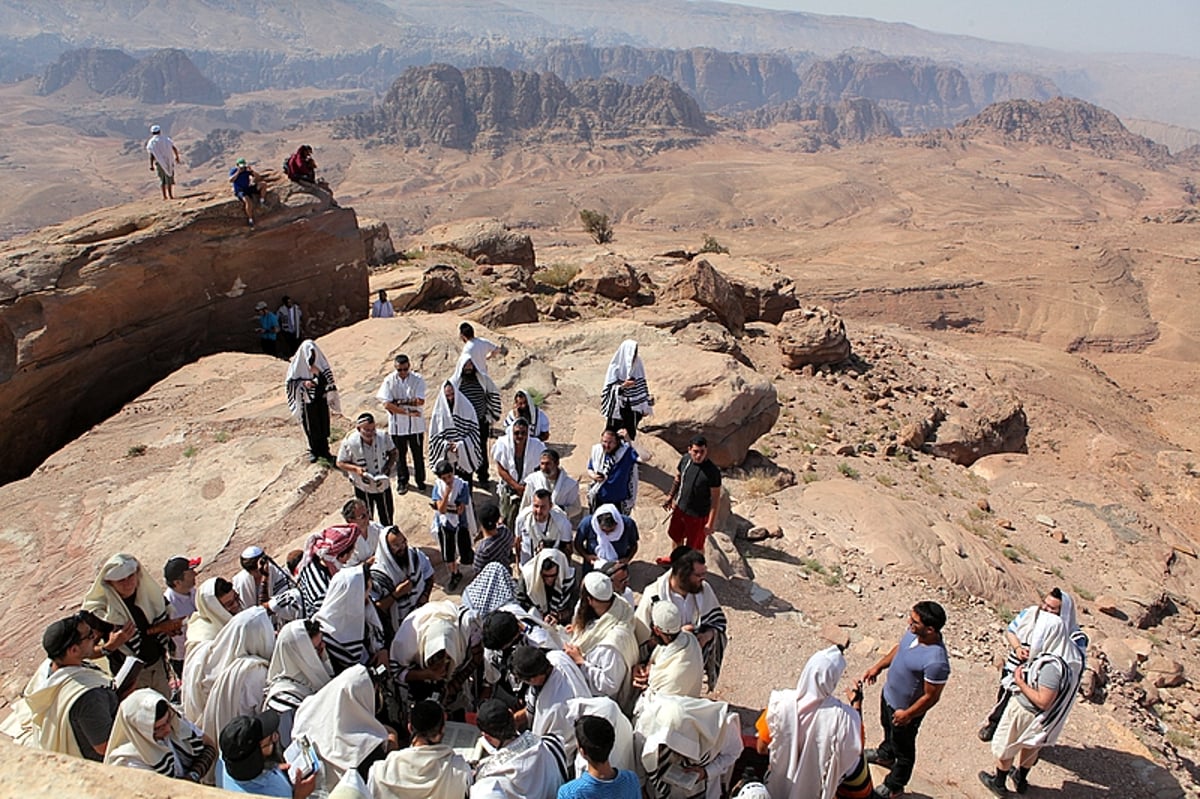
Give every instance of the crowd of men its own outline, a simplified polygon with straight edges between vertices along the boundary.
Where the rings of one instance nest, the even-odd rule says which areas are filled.
[[[198,580],[199,559],[176,555],[162,567],[162,586],[136,557],[120,552],[104,563],[76,613],[48,625],[42,638],[45,656],[3,730],[23,743],[55,752],[266,796],[588,799],[595,797],[684,799],[902,796],[914,770],[918,730],[950,677],[942,606],[928,601],[913,605],[904,634],[841,701],[835,690],[847,664],[837,646],[812,655],[794,691],[774,691],[756,725],[758,752],[769,761],[764,780],[735,770],[745,750],[740,719],[727,703],[707,698],[718,684],[728,640],[728,619],[708,580],[703,547],[716,522],[721,480],[702,435],[691,439],[665,503],[674,550],[655,560],[666,569],[638,594],[629,583],[629,565],[638,553],[636,427],[653,408],[635,341],[624,342],[612,359],[600,405],[608,423],[587,464],[587,491],[562,470],[548,418],[531,391],[518,392],[506,417],[486,367],[488,355],[505,351],[463,323],[463,350],[453,377],[443,382],[427,429],[424,380],[401,354],[375,396],[388,417],[386,434],[365,411],[334,455],[328,451],[328,413],[338,404],[331,366],[312,340],[300,342],[288,371],[288,401],[309,436],[310,456],[329,458],[349,479],[354,495],[340,509],[343,522],[315,532],[278,562],[257,545],[243,550],[236,574]],[[993,793],[1024,792],[1039,751],[1058,737],[1074,699],[1086,646],[1067,595],[1055,588],[1040,605],[1021,612],[1007,631],[1012,650],[996,706],[979,737],[991,741],[997,767],[979,778]],[[409,539],[425,524],[396,525],[393,492],[407,494],[410,481],[429,498],[429,529],[446,570],[445,599],[433,600],[434,561]],[[887,671],[880,699],[881,744],[865,749],[861,689]],[[476,510],[475,488],[488,493],[494,464],[497,490]],[[868,762],[889,769],[883,784],[873,785]],[[504,428],[490,448],[493,422]]]

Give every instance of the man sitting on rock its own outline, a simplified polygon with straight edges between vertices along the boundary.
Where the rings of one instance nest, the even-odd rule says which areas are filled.
[[[338,207],[333,198],[332,192],[327,182],[323,179],[318,179],[315,174],[317,165],[312,155],[313,149],[310,145],[304,144],[285,161],[284,171],[297,189],[329,202],[334,207]]]
[[[236,197],[243,203],[249,227],[254,228],[254,202],[260,197],[260,190],[259,183],[261,179],[257,172],[248,166],[245,158],[238,158],[234,167],[230,169],[229,179]]]

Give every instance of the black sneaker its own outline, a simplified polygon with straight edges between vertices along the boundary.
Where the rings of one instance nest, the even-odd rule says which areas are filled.
[[[1008,791],[1004,784],[1004,780],[997,781],[996,776],[985,771],[980,771],[978,775],[980,782],[992,792],[995,796],[1004,797],[1008,795]]]
[[[889,799],[893,797],[899,797],[903,796],[905,792],[903,788],[891,788],[884,784],[880,784],[874,788],[873,796],[883,799]]]
[[[407,483],[400,483],[397,488],[397,495],[404,495],[408,492],[409,488]]]
[[[986,742],[991,742],[997,729],[997,724],[989,722],[979,729],[977,733],[979,740]]]
[[[462,576],[461,572],[455,572],[450,578],[447,585],[447,591],[453,591],[462,583]]]
[[[1015,792],[1019,794],[1023,794],[1027,792],[1029,786],[1027,778],[1028,772],[1028,768],[1015,768],[1010,772]]]
[[[894,758],[888,758],[884,756],[875,747],[867,750],[864,754],[865,758],[868,763],[880,766],[884,768],[891,768],[894,764]]]

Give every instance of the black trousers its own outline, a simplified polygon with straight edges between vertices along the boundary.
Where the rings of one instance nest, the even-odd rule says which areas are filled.
[[[616,430],[623,428],[626,430],[628,440],[632,441],[636,439],[637,431],[637,427],[642,415],[634,411],[631,407],[622,405],[618,407],[619,413],[619,417],[606,420],[606,426],[610,427]]]
[[[469,526],[465,521],[461,521],[457,526],[439,525],[438,534],[440,553],[444,562],[450,564],[458,560],[464,565],[472,565],[474,561],[474,553]]]
[[[903,726],[897,726],[892,723],[892,718],[895,711],[887,702],[881,691],[880,706],[880,717],[884,732],[884,740],[877,748],[881,757],[895,761],[883,783],[894,791],[902,790],[910,780],[915,765],[916,751],[916,740],[923,717],[915,718]]]
[[[392,435],[393,443],[398,451],[397,472],[398,485],[404,485],[408,483],[410,474],[407,462],[408,453],[411,452],[413,463],[413,472],[418,489],[424,489],[426,483],[425,462],[423,451],[423,433],[403,435]]]
[[[279,335],[282,340],[283,345],[281,353],[283,357],[289,358],[294,355],[299,345],[299,339],[296,334],[286,331],[281,331]]]
[[[269,339],[264,337],[260,337],[260,348],[263,353],[274,357],[278,357],[277,343],[276,339]]]
[[[393,523],[394,509],[393,498],[390,489],[376,493],[369,493],[355,487],[355,497],[367,504],[369,514],[377,517],[380,524],[390,527]]]
[[[302,423],[308,442],[310,453],[317,458],[323,457],[334,461],[330,448],[329,438],[330,434],[330,421],[329,408],[326,399],[323,397],[303,406]]]
[[[479,422],[480,440],[480,460],[476,475],[477,479],[480,484],[486,484],[489,479],[489,452],[488,441],[491,430],[491,426],[489,421],[484,420]]]

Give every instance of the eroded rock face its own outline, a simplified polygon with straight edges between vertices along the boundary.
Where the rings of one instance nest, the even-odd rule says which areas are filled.
[[[682,267],[675,273],[660,295],[663,301],[680,300],[691,301],[713,311],[721,323],[731,332],[738,336],[744,332],[745,317],[742,305],[737,295],[732,289],[729,281],[705,259],[697,259]]]
[[[984,397],[970,408],[954,408],[937,428],[927,445],[929,451],[939,457],[943,457],[968,467],[981,457],[1002,452],[1027,452],[1026,439],[1029,427],[1023,407],[1018,398],[1008,395],[992,395]]]
[[[359,218],[359,226],[362,237],[364,250],[364,256],[368,264],[375,266],[384,264],[391,260],[396,254],[387,223],[377,219]]]
[[[606,255],[597,258],[583,265],[579,272],[570,282],[570,288],[575,291],[591,293],[613,300],[620,301],[636,297],[639,287],[637,273],[630,265],[618,256]]]
[[[490,302],[481,309],[470,314],[470,318],[492,328],[508,327],[514,325],[533,323],[538,320],[538,308],[533,298],[526,294],[521,294],[499,298]]]
[[[424,270],[420,282],[413,287],[401,287],[392,302],[397,310],[419,310],[439,311],[444,310],[448,302],[465,296],[466,292],[460,275],[453,266],[438,264]]]
[[[799,309],[785,313],[777,329],[777,339],[783,358],[784,367],[798,369],[810,364],[816,366],[841,362],[850,356],[851,348],[843,320],[823,307]]]
[[[0,465],[0,479],[9,480],[27,473],[54,449],[108,415],[157,380],[197,357],[220,351],[257,349],[254,304],[261,300],[276,309],[282,294],[289,294],[303,307],[307,334],[315,335],[364,316],[367,279],[360,236],[353,209],[331,209],[306,198],[272,208],[252,231],[247,228],[240,203],[224,194],[184,206],[129,205],[105,210],[8,242],[0,254],[0,407],[5,408],[5,421],[0,427],[0,446],[9,454]],[[289,254],[283,270],[281,253]]]
[[[530,270],[536,269],[534,246],[528,234],[514,232],[498,220],[487,220],[446,226],[434,232],[437,240],[430,245],[431,249],[456,252],[476,262],[492,264],[515,264]]]

